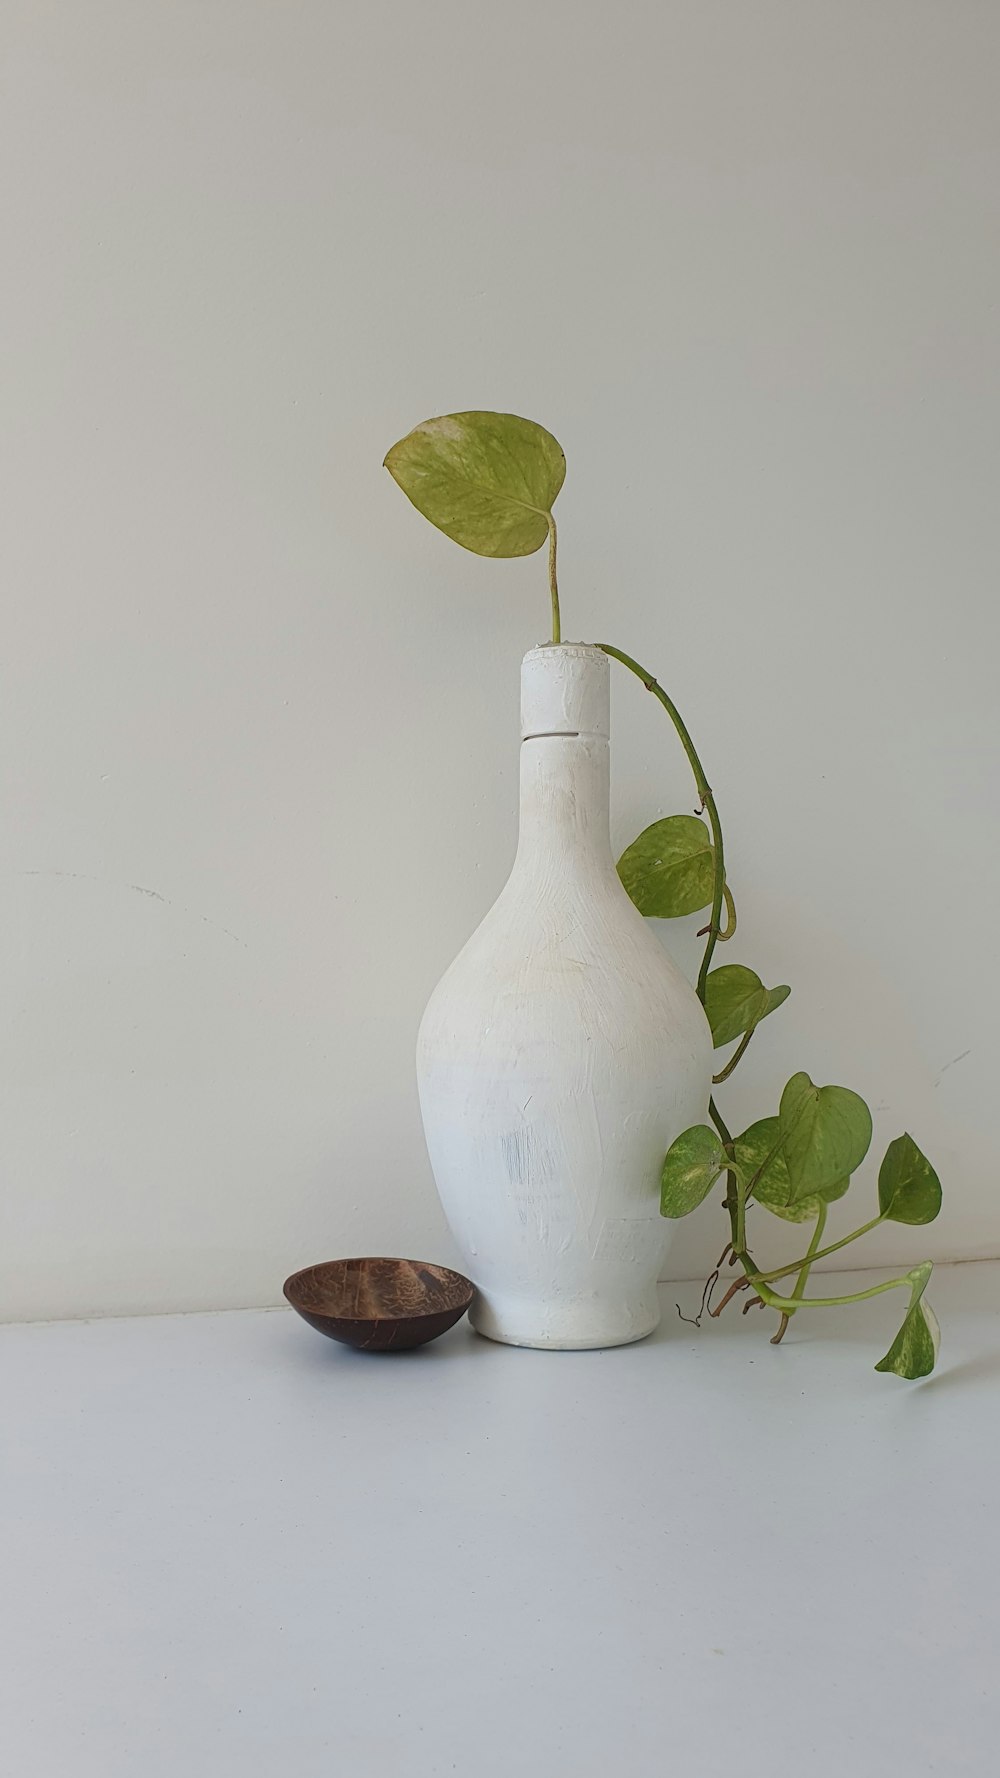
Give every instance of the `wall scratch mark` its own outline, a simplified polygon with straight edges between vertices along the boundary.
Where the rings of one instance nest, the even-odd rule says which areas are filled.
[[[972,1049],[970,1048],[951,1059],[945,1064],[940,1071],[934,1083],[934,1089],[938,1086],[945,1073],[951,1068],[961,1062],[972,1053]]]
[[[206,925],[220,932],[243,948],[248,949],[248,944],[237,935],[208,916],[198,914],[182,904],[176,904],[157,890],[135,883],[121,884],[86,873],[57,869],[28,869],[17,873],[24,877],[55,878],[92,883],[109,888],[127,887],[129,891],[158,902],[190,918],[196,918]]]

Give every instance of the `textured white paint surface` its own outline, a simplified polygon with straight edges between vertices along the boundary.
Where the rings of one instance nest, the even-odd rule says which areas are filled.
[[[947,1207],[932,1231],[880,1230],[882,1257],[1000,1252],[994,994],[999,936],[997,535],[999,7],[972,0],[620,0],[511,0],[489,9],[443,0],[4,1],[0,117],[3,218],[0,586],[0,1316],[277,1301],[283,1275],[318,1256],[373,1250],[455,1259],[424,1155],[411,1056],[430,988],[502,889],[515,851],[518,661],[548,628],[544,559],[479,561],[431,531],[379,467],[387,446],[423,417],[470,405],[509,407],[551,426],[570,457],[558,514],[566,634],[620,643],[657,671],[691,722],[723,811],[742,927],[729,952],[794,993],[753,1044],[726,1096],[735,1125],[764,1113],[794,1068],[857,1087],[874,1105],[877,1145],[909,1127],[941,1167]],[[694,807],[687,769],[653,700],[617,673],[612,833],[619,848],[655,815]],[[670,1265],[694,1276],[723,1246],[717,1208],[679,1228]],[[696,917],[665,934],[689,976],[697,962]]]
[[[674,1226],[659,1215],[659,1182],[665,1150],[681,1131],[706,1118],[712,1068],[711,1033],[696,995],[630,901],[617,876],[609,832],[609,659],[599,649],[573,645],[533,649],[522,664],[519,841],[513,871],[498,900],[435,988],[421,1023],[417,1052],[420,1103],[433,1172],[466,1271],[478,1288],[471,1319],[480,1331],[512,1344],[576,1348],[620,1344],[646,1335],[660,1318],[656,1287]]]
[[[4,1440],[0,1646],[3,1769],[19,1778],[275,1778],[275,1774],[369,1778],[609,1778],[616,1773],[771,1778],[777,1761],[810,1778],[995,1778],[1000,1734],[997,1510],[1000,1267],[965,1266],[932,1280],[944,1328],[943,1369],[928,1384],[904,1385],[869,1368],[889,1340],[899,1299],[869,1301],[850,1322],[831,1314],[771,1350],[764,1329],[738,1315],[697,1333],[678,1322],[668,1288],[662,1329],[646,1343],[602,1353],[525,1353],[477,1338],[464,1324],[422,1352],[378,1358],[333,1347],[287,1311],[0,1329],[0,1410]]]

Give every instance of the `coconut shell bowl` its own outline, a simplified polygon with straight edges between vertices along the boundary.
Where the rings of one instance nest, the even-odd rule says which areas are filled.
[[[316,1264],[297,1272],[285,1281],[284,1294],[289,1303],[308,1324],[329,1338],[365,1351],[403,1351],[428,1343],[452,1327],[469,1309],[475,1289],[469,1280],[457,1272],[435,1264],[396,1258],[349,1258]]]

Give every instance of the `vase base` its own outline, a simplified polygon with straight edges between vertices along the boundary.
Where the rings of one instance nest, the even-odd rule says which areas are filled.
[[[660,1307],[654,1291],[651,1299],[629,1309],[618,1309],[597,1316],[582,1307],[562,1313],[550,1311],[542,1313],[523,1304],[510,1310],[478,1293],[469,1315],[470,1323],[478,1334],[495,1342],[525,1348],[551,1350],[590,1350],[614,1347],[637,1342],[649,1336],[660,1323]]]

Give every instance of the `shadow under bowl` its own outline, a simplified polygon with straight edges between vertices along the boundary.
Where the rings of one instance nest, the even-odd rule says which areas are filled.
[[[283,1295],[308,1325],[330,1338],[361,1350],[379,1351],[411,1349],[431,1341],[452,1327],[469,1309],[475,1291],[471,1282],[459,1273],[435,1264],[395,1258],[351,1258],[320,1263],[300,1270],[285,1281]]]

